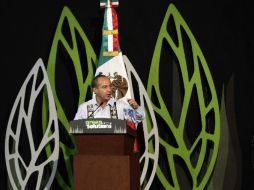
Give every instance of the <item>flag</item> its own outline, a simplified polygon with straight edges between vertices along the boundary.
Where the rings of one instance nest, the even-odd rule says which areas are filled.
[[[129,87],[129,82],[125,65],[119,43],[118,22],[117,14],[114,7],[118,7],[118,0],[101,0],[100,4],[101,8],[105,8],[104,16],[104,20],[102,30],[102,42],[99,59],[97,66],[95,76],[101,73],[107,76],[111,80],[112,90],[112,95],[116,100],[121,99],[125,100],[131,98],[131,91]],[[133,150],[134,152],[138,152],[138,142],[136,137],[134,141],[134,145]],[[128,122],[128,126],[136,130],[136,125],[132,122]]]
[[[131,98],[131,93],[129,87],[129,82],[126,70],[125,65],[119,43],[118,22],[117,14],[114,8],[113,3],[118,5],[118,1],[106,0],[101,0],[101,4],[104,3],[105,10],[104,15],[104,20],[102,30],[102,42],[99,59],[96,70],[95,75],[102,74],[106,75],[111,80],[112,88],[112,96],[116,99],[122,99],[126,100],[127,98]]]

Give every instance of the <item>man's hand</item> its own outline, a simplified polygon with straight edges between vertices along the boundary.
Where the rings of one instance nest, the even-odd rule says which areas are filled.
[[[133,99],[127,99],[127,100],[129,104],[133,109],[137,109],[139,106],[137,102]]]

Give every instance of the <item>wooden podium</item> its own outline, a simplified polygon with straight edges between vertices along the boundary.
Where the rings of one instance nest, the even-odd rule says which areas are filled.
[[[75,120],[71,121],[71,126],[70,133],[74,134],[76,143],[78,150],[78,154],[74,156],[73,161],[74,185],[74,190],[111,190],[115,189],[124,190],[136,190],[140,189],[140,171],[138,154],[133,152],[134,140],[136,136],[136,130],[129,127],[124,120],[101,118],[103,119],[95,119]]]

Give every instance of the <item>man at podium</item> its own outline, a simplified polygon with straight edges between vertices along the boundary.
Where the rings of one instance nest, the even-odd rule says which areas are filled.
[[[121,100],[116,100],[112,97],[111,80],[106,76],[102,74],[95,76],[92,82],[92,89],[95,96],[90,100],[81,104],[79,107],[74,119],[75,120],[91,118],[112,118],[126,120],[131,121],[137,124],[143,120],[145,116],[144,111],[138,104],[134,99],[127,99],[127,101]]]
[[[120,121],[119,120],[127,120],[127,125],[125,121],[123,121],[125,125],[130,127],[125,133],[114,133],[113,135],[109,133],[95,133],[91,135],[80,135],[80,133],[76,134],[75,137],[76,144],[79,150],[78,155],[75,155],[74,159],[74,184],[75,190],[84,189],[98,189],[105,190],[111,189],[134,190],[140,189],[140,177],[139,154],[136,132],[133,133],[136,124],[142,121],[145,116],[144,111],[133,98],[126,101],[120,99],[116,101],[112,96],[111,82],[107,76],[103,75],[98,75],[94,77],[91,85],[94,94],[92,99],[80,105],[74,119],[78,122],[83,119],[104,118]]]

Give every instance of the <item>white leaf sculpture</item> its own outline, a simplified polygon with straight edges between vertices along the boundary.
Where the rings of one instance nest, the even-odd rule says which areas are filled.
[[[153,181],[157,167],[158,163],[159,151],[159,137],[157,124],[155,116],[150,99],[142,82],[133,66],[129,60],[126,55],[125,56],[124,54],[123,59],[125,63],[127,72],[129,79],[129,83],[131,91],[131,96],[135,98],[134,95],[133,91],[131,74],[132,74],[137,82],[138,88],[139,89],[140,105],[145,108],[146,112],[146,119],[142,122],[143,126],[144,138],[145,149],[143,155],[141,155],[140,162],[141,164],[143,161],[143,168],[141,168],[141,176],[140,180],[141,188],[145,190],[149,189]],[[148,171],[148,167],[152,169],[152,171]],[[148,119],[152,120],[149,124]]]
[[[35,182],[34,189],[50,189],[56,172],[59,154],[59,134],[58,123],[55,105],[50,85],[42,59],[39,58],[27,77],[22,86],[11,111],[6,132],[5,145],[5,158],[10,184],[14,190],[19,189],[27,189],[28,182],[32,176]],[[36,126],[32,126],[32,122],[33,112],[35,112],[35,104],[38,103],[40,96],[46,89],[49,109],[48,118],[49,116],[47,129],[41,135],[41,139],[38,139],[38,135],[34,135],[32,129],[37,129],[34,131],[42,131],[42,127],[40,125]],[[52,154],[46,158],[40,157],[49,145],[52,150]],[[24,145],[20,140],[22,133],[21,131],[26,132],[28,144]],[[25,147],[31,154],[27,156],[25,152],[19,152],[19,146]],[[39,142],[37,147],[35,144],[35,140]],[[49,171],[45,169],[46,167],[50,168]],[[39,72],[43,76],[39,76]],[[25,108],[26,102],[28,106]],[[35,175],[37,179],[34,179]]]

